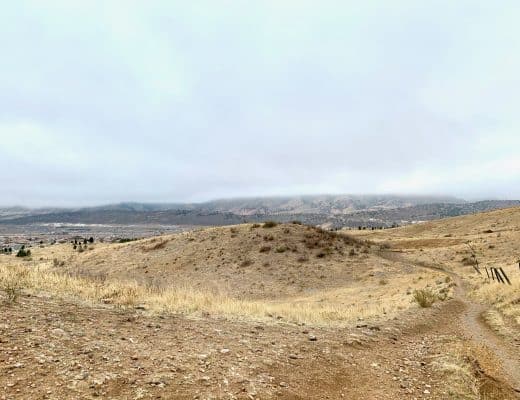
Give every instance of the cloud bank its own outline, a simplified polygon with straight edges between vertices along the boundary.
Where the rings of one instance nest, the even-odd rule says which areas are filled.
[[[520,27],[520,4],[516,2],[435,1],[355,2],[268,1],[134,2],[125,1],[45,2],[20,1],[6,4],[0,16],[1,65],[0,69],[0,167],[3,173],[0,204],[47,205],[84,205],[122,201],[200,201],[218,197],[311,193],[386,193],[449,194],[469,198],[520,198],[520,117],[516,111],[520,100]]]

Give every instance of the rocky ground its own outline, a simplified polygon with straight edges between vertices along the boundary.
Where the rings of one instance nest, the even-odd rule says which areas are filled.
[[[361,233],[354,240],[299,226],[280,226],[268,229],[249,226],[222,228],[122,245],[104,245],[81,253],[55,246],[35,250],[33,260],[22,260],[15,271],[42,271],[39,276],[48,276],[43,266],[61,256],[67,266],[109,268],[109,272],[162,276],[169,271],[189,271],[190,280],[231,278],[237,298],[255,295],[249,288],[263,277],[271,297],[264,304],[278,304],[277,292],[304,285],[316,291],[308,305],[329,303],[339,308],[346,306],[337,295],[345,290],[352,302],[377,301],[384,291],[389,296],[396,290],[401,297],[386,297],[387,303],[405,299],[408,304],[374,319],[357,315],[339,326],[324,318],[302,324],[275,314],[263,319],[254,313],[241,312],[244,303],[230,303],[239,309],[224,315],[203,306],[198,312],[183,316],[170,311],[154,311],[139,302],[129,303],[102,302],[93,294],[88,304],[64,289],[61,293],[45,293],[36,278],[9,302],[9,279],[0,287],[0,400],[15,399],[456,399],[520,399],[520,340],[518,330],[517,280],[508,264],[516,249],[520,211],[515,209],[415,226],[387,232]],[[483,265],[505,265],[512,278],[512,285],[499,285],[460,261],[467,256],[466,242],[473,242]],[[438,287],[437,281],[448,288],[450,294],[426,309],[410,303],[414,291],[406,289],[414,283],[431,291]],[[492,330],[488,319],[491,312],[497,316]],[[503,299],[495,303],[488,301],[489,295]],[[319,276],[313,276],[314,270],[323,265]],[[296,296],[290,308],[302,301]],[[14,266],[4,264],[4,273]],[[270,251],[259,251],[269,243]],[[82,279],[82,285],[96,282]],[[112,286],[116,292],[124,286]],[[275,251],[283,244],[285,251]],[[306,254],[303,264],[298,259]]]
[[[451,381],[452,368],[460,368],[447,350],[458,344],[470,345],[470,340],[459,327],[467,305],[456,299],[403,316],[382,326],[370,325],[360,320],[356,327],[341,330],[279,324],[256,324],[252,322],[227,321],[209,316],[199,319],[174,316],[146,316],[142,310],[123,310],[91,307],[40,297],[24,296],[12,305],[2,305],[0,320],[0,399],[72,399],[85,398],[128,399],[262,399],[269,398],[292,399],[439,399],[456,398],[457,382]],[[500,399],[517,398],[506,384],[486,379],[478,381],[492,386],[491,392],[500,394]],[[500,371],[500,363],[488,354],[486,358],[486,371]],[[481,367],[474,367],[470,372],[487,377]]]

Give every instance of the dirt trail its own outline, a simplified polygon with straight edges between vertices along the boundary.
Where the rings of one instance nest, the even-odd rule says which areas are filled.
[[[508,342],[492,330],[486,323],[483,317],[484,313],[490,310],[490,307],[473,302],[467,295],[468,289],[467,283],[456,273],[436,264],[416,263],[415,262],[395,253],[386,253],[381,256],[389,260],[398,260],[406,263],[410,263],[418,267],[442,272],[451,277],[456,284],[453,298],[463,304],[463,310],[458,317],[463,335],[477,345],[483,346],[490,350],[501,366],[500,376],[494,376],[487,371],[480,370],[485,379],[491,379],[497,382],[502,382],[506,384],[516,392],[520,392],[520,351],[513,344]],[[479,365],[479,369],[483,368]]]
[[[474,366],[479,379],[480,399],[519,399],[511,388],[519,386],[520,362],[517,350],[487,327],[481,317],[486,307],[473,303],[466,295],[468,289],[459,276],[437,265],[424,265],[390,252],[381,255],[389,260],[403,262],[414,268],[428,268],[447,273],[456,283],[454,299],[439,303],[430,308],[412,308],[396,318],[379,324],[361,320],[354,326],[346,328],[300,326],[287,324],[262,324],[251,321],[236,321],[217,318],[189,318],[173,315],[154,316],[135,310],[118,309],[107,306],[93,307],[43,296],[24,295],[14,304],[0,308],[0,400],[21,399],[92,399],[96,398],[145,399],[216,399],[370,399],[377,400],[414,399],[443,400],[456,397],[448,376],[453,370],[438,370],[450,344],[469,346],[468,352],[477,359]]]
[[[485,322],[483,315],[490,308],[483,305],[472,302],[467,298],[465,284],[458,275],[456,279],[457,287],[456,296],[464,302],[466,306],[466,312],[461,315],[462,326],[465,330],[468,337],[475,342],[482,344],[489,348],[498,359],[502,365],[502,372],[504,379],[515,391],[520,392],[520,353],[518,349],[514,349],[512,345],[494,332]]]

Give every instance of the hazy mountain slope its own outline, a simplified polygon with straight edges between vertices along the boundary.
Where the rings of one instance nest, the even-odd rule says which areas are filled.
[[[355,227],[359,226],[378,227],[388,227],[396,224],[401,225],[419,221],[424,221],[520,205],[520,200],[494,200],[469,203],[450,198],[445,198],[446,202],[439,202],[441,198],[409,196],[346,196],[306,196],[220,200],[197,204],[168,204],[126,203],[79,209],[0,209],[0,223],[17,225],[54,222],[96,224],[122,224],[197,225],[214,226],[236,224],[247,221],[258,222],[273,219],[280,222],[298,220],[311,225],[327,225],[331,227]]]
[[[464,201],[451,197],[375,195],[320,195],[318,196],[299,196],[229,199],[223,199],[201,204],[200,207],[220,211],[227,211],[242,215],[256,215],[267,214],[271,215],[292,213],[293,214],[338,214],[349,213],[358,210],[363,210],[375,208],[390,208],[414,206],[419,204],[438,203],[460,203]]]

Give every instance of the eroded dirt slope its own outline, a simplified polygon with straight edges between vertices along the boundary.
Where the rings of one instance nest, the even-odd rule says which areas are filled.
[[[23,297],[18,303],[3,309],[0,318],[0,399],[66,399],[89,398],[126,399],[160,398],[167,399],[219,398],[224,399],[341,399],[440,399],[455,398],[466,389],[466,382],[453,381],[454,368],[464,368],[455,355],[449,357],[449,350],[456,348],[458,341],[457,320],[464,311],[464,305],[454,300],[427,310],[420,310],[384,326],[359,323],[357,327],[341,330],[285,325],[261,325],[245,322],[232,322],[216,319],[189,319],[182,317],[148,317],[136,311],[86,307],[43,298]],[[494,383],[493,393],[499,393],[502,399],[514,398],[513,393]]]

